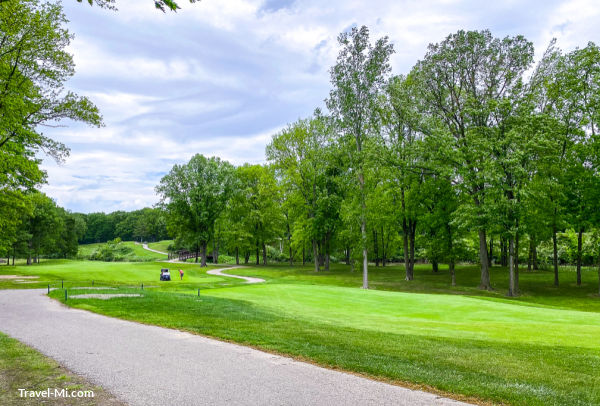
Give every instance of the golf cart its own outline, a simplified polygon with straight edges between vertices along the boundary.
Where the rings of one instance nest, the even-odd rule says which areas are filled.
[[[164,268],[162,269],[161,270],[160,277],[160,281],[170,281],[171,279],[169,269]]]

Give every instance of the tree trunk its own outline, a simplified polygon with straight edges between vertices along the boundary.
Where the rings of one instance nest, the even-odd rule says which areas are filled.
[[[373,235],[374,247],[373,251],[375,258],[375,264],[377,268],[379,265],[379,252],[378,241],[377,232],[374,228],[373,231]]]
[[[235,255],[236,261],[236,265],[239,265],[239,248],[237,245],[235,248]]]
[[[558,287],[559,285],[558,261],[557,239],[557,231],[555,223],[553,226],[553,254],[554,276],[554,286]]]
[[[515,289],[515,285],[514,252],[514,241],[513,237],[509,237],[509,285],[508,296],[512,297],[516,295]]]
[[[198,263],[199,255],[200,255],[199,253],[199,249],[200,249],[199,245],[196,245],[195,256],[195,263]]]
[[[381,233],[382,249],[382,255],[381,262],[383,267],[387,266],[386,265],[387,255],[386,245],[384,237],[384,229],[382,225],[381,229]]]
[[[489,271],[487,253],[486,234],[485,230],[479,230],[479,236],[481,273],[481,278],[479,287],[480,289],[491,290],[490,278]]]
[[[599,253],[598,262],[598,270],[599,286],[599,297],[600,295],[600,255]]]
[[[312,242],[313,248],[313,252],[314,266],[315,272],[319,272],[320,271],[319,260],[318,247],[316,239],[313,239]]]
[[[456,286],[455,275],[455,264],[453,259],[452,258],[449,262],[449,268],[451,276],[451,284],[452,286]]]
[[[256,264],[257,266],[260,265],[259,246],[258,240],[257,242],[256,249]]]
[[[403,226],[402,224],[403,232],[403,249],[404,253],[405,271],[405,280],[413,280],[413,275],[412,270],[410,265],[409,240],[409,233],[408,226],[405,219],[403,219]]]
[[[325,271],[329,271],[330,269],[330,253],[328,252],[326,253],[325,262]]]
[[[267,266],[267,255],[266,244],[263,243],[262,247],[263,255],[263,265]]]
[[[302,253],[302,265],[304,268],[305,264],[305,247],[303,242]]]
[[[530,242],[529,246],[528,257],[527,271],[529,272],[532,270],[533,256],[533,248],[534,242],[533,244],[533,240],[530,236],[529,242]]]
[[[582,242],[583,228],[580,228],[578,234],[578,239],[577,260],[577,286],[581,286],[581,276],[582,254]]]
[[[368,278],[368,257],[367,242],[366,219],[366,207],[364,185],[364,175],[361,166],[359,173],[359,181],[361,197],[361,232],[363,256],[363,280],[362,289],[369,289]],[[359,151],[360,153],[360,146]]]
[[[350,255],[351,251],[350,247],[347,247],[345,251],[345,261],[346,265],[350,265]]]
[[[537,243],[538,242],[534,241],[533,247],[532,258],[533,271],[539,270],[539,266],[537,254]]]
[[[493,251],[493,237],[490,237],[489,247],[488,262],[488,266],[490,269],[492,265]]]
[[[288,240],[289,244],[289,258],[290,266],[293,266],[293,254],[292,249],[291,242],[292,241]]]
[[[201,267],[206,267],[207,265],[206,259],[207,255],[207,242],[203,242],[205,243],[202,243],[202,258]]]
[[[433,272],[436,272],[436,274],[439,270],[438,261],[436,260],[432,260],[432,268]]]
[[[414,279],[415,251],[416,224],[416,221],[409,221],[409,231],[410,229],[409,238],[409,246],[410,256],[409,261],[411,280]]]
[[[245,251],[244,259],[244,263],[247,265],[249,263],[250,253],[249,251]]]
[[[514,274],[515,278],[514,289],[514,294],[517,295],[519,294],[519,246],[520,238],[519,240],[519,235],[518,232],[515,236],[514,255]]]

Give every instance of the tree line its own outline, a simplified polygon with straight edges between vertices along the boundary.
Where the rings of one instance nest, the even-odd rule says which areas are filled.
[[[407,280],[413,280],[415,260],[426,257],[436,270],[441,261],[449,265],[453,285],[455,262],[472,258],[481,264],[480,289],[491,289],[489,270],[493,260],[509,268],[509,296],[518,294],[520,260],[525,256],[529,268],[538,266],[538,249],[548,252],[549,241],[555,285],[559,286],[560,239],[567,241],[572,229],[578,239],[574,257],[577,284],[581,284],[581,266],[600,260],[600,246],[598,242],[600,190],[598,124],[600,117],[600,48],[591,42],[584,48],[563,53],[552,40],[540,61],[534,64],[534,45],[522,36],[495,38],[490,31],[459,31],[428,47],[426,55],[406,74],[392,75],[389,59],[395,50],[386,36],[371,43],[367,27],[354,28],[339,35],[340,53],[330,72],[332,85],[324,112],[317,108],[312,116],[292,123],[273,137],[266,151],[268,164],[235,167],[219,159],[195,155],[187,164],[176,165],[157,187],[169,232],[200,255],[205,265],[208,244],[235,254],[266,263],[268,244],[285,244],[289,261],[310,256],[316,271],[328,267],[332,257],[361,267],[364,287],[368,288],[368,263],[383,264],[401,252]],[[584,255],[584,236],[588,247]]]

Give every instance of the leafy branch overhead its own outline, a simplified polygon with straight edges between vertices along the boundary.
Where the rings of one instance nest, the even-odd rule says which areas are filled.
[[[156,8],[166,13],[166,10],[175,11],[180,8],[176,1],[170,0],[154,0],[154,4]],[[91,5],[96,4],[102,8],[116,10],[116,0],[86,0]],[[188,0],[192,3],[195,3],[200,0]],[[5,1],[11,1],[9,0],[0,0],[0,2]],[[81,3],[84,0],[76,0]]]

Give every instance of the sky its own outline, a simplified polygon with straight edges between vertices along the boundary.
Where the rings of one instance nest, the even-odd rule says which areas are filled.
[[[265,162],[265,148],[272,136],[288,124],[311,115],[316,107],[323,108],[330,89],[329,69],[334,63],[338,52],[337,35],[354,26],[368,25],[373,40],[387,35],[396,50],[391,59],[394,74],[406,73],[425,53],[428,44],[439,42],[459,29],[472,30],[490,29],[496,37],[523,35],[534,44],[538,59],[553,37],[557,38],[558,46],[566,51],[585,46],[588,41],[600,42],[600,9],[594,0],[509,0],[505,1],[411,0],[202,0],[194,5],[180,0],[181,11],[163,13],[154,9],[152,0],[117,0],[118,11],[114,12],[71,0],[63,0],[69,30],[76,36],[68,47],[76,64],[76,73],[66,84],[67,89],[89,97],[102,111],[105,127],[96,128],[65,121],[60,128],[40,128],[44,134],[64,143],[72,150],[70,156],[61,166],[45,156],[42,167],[48,172],[48,184],[41,189],[60,205],[75,212],[128,211],[152,206],[159,200],[153,189],[173,165],[186,163],[195,153],[219,157],[236,165]]]

